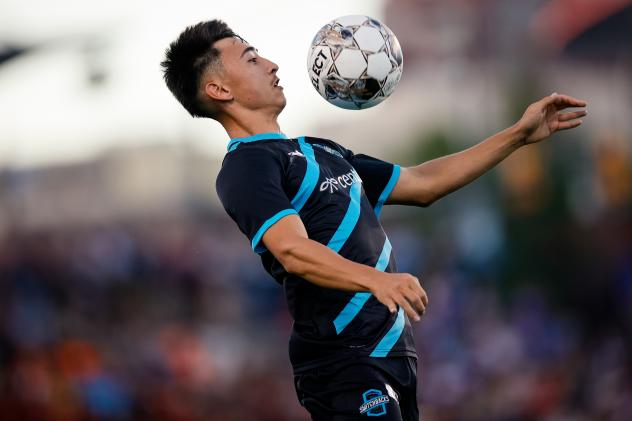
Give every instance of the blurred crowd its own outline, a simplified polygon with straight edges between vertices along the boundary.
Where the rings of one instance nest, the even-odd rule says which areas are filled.
[[[578,1],[574,0],[477,0],[441,1],[385,0],[384,19],[397,34],[406,52],[410,97],[393,113],[363,124],[368,134],[360,136],[354,119],[346,131],[334,124],[335,141],[355,140],[354,151],[368,138],[410,146],[400,157],[383,157],[408,166],[470,146],[502,121],[510,125],[543,92],[562,89],[589,101],[589,116],[582,128],[512,155],[493,172],[425,209],[386,206],[382,216],[400,271],[418,275],[431,301],[425,316],[414,327],[419,356],[418,397],[423,420],[432,421],[626,421],[632,419],[632,181],[630,53],[631,0]],[[215,202],[210,177],[221,159],[174,146],[170,148],[121,149],[120,154],[60,167],[13,169],[11,155],[0,162],[0,420],[118,420],[301,421],[309,418],[297,401],[286,347],[291,324],[281,288],[265,273],[246,240]],[[65,130],[30,140],[28,126],[49,127],[29,113],[4,119],[25,136],[7,144],[26,157],[45,143],[54,145],[69,132]],[[98,95],[81,95],[59,82],[61,93],[98,102],[100,107],[77,106],[83,111],[111,107]],[[91,132],[80,130],[82,141],[93,142],[90,133],[101,133],[107,124],[108,109]],[[141,99],[135,103],[145,117],[134,122],[154,128]],[[135,127],[112,123],[112,139]],[[62,111],[70,128],[85,114]],[[26,51],[4,49],[0,64]],[[93,89],[106,80],[97,71]],[[35,142],[22,151],[18,146],[25,139]],[[380,126],[387,127],[387,136],[377,136]],[[402,131],[391,132],[390,121]],[[50,68],[35,62],[33,69]],[[134,39],[120,36],[125,45]]]
[[[290,324],[278,288],[259,270],[257,260],[247,248],[231,245],[241,240],[233,230],[223,229],[227,221],[214,218],[203,223],[186,221],[158,221],[17,234],[6,238],[0,244],[1,312],[0,343],[1,419],[66,420],[84,419],[265,420],[302,419],[293,392],[285,342]]]
[[[599,146],[583,159],[576,144],[574,160],[557,161],[570,145],[562,140],[553,148],[525,149],[488,177],[426,209],[386,208],[383,221],[393,243],[399,270],[418,274],[430,297],[429,311],[414,328],[419,354],[419,400],[423,420],[627,420],[632,412],[632,227],[628,155]],[[281,288],[264,272],[244,237],[220,211],[168,218],[116,220],[107,223],[6,231],[0,241],[0,412],[2,420],[160,419],[165,420],[305,420],[309,418],[296,400],[287,352],[287,340],[291,326]],[[591,170],[583,178],[566,161]]]

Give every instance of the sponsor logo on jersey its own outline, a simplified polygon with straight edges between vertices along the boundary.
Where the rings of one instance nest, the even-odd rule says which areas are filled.
[[[356,182],[361,182],[359,175],[353,170],[348,173],[337,177],[332,177],[326,178],[320,185],[320,191],[324,191],[329,190],[330,194],[341,189],[345,189],[349,187]]]
[[[370,389],[363,393],[363,404],[359,408],[360,414],[365,414],[368,416],[378,416],[385,415],[387,411],[386,404],[390,402],[390,399],[388,395],[384,395],[381,390],[374,389]]]
[[[324,150],[329,153],[339,157],[343,159],[343,155],[341,153],[334,149],[328,146],[320,144],[314,143],[313,146],[317,147]]]

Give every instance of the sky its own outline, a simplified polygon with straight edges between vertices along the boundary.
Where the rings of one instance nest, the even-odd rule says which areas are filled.
[[[0,127],[0,167],[27,167],[85,159],[111,147],[120,147],[159,142],[191,142],[210,153],[223,155],[228,138],[219,124],[209,119],[193,119],[171,95],[163,82],[159,64],[169,43],[188,25],[215,18],[222,18],[238,33],[256,47],[261,55],[276,62],[288,104],[279,119],[283,131],[292,137],[304,134],[324,121],[333,124],[342,119],[358,119],[361,112],[338,109],[326,103],[312,87],[307,75],[306,65],[308,48],[315,33],[328,21],[343,15],[362,14],[381,19],[382,0],[320,0],[316,2],[283,0],[239,1],[184,0],[176,2],[113,0],[108,1],[76,0],[39,1],[0,0],[0,44],[38,46],[33,52],[10,61],[0,68],[0,113],[3,117]]]

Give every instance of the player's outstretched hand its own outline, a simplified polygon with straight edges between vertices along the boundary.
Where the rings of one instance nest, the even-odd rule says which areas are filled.
[[[555,93],[530,105],[526,110],[524,114],[517,124],[518,129],[524,137],[524,144],[539,142],[559,130],[571,129],[579,126],[582,122],[581,118],[587,114],[586,108],[588,102],[565,95]],[[563,110],[573,107],[579,107],[584,109],[579,110],[563,112]]]
[[[410,319],[420,321],[420,316],[424,314],[428,303],[428,298],[426,292],[421,286],[417,277],[406,273],[383,273],[386,279],[381,279],[375,283],[371,291],[373,295],[393,313],[397,312],[397,306],[402,307]]]

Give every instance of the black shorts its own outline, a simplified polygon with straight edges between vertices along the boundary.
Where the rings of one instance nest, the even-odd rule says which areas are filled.
[[[383,420],[418,421],[419,417],[416,392],[417,388],[417,360],[412,357],[394,357],[390,358],[359,358],[312,369],[294,375],[294,383],[299,401],[307,410],[314,421],[334,421],[372,419],[376,416]]]

